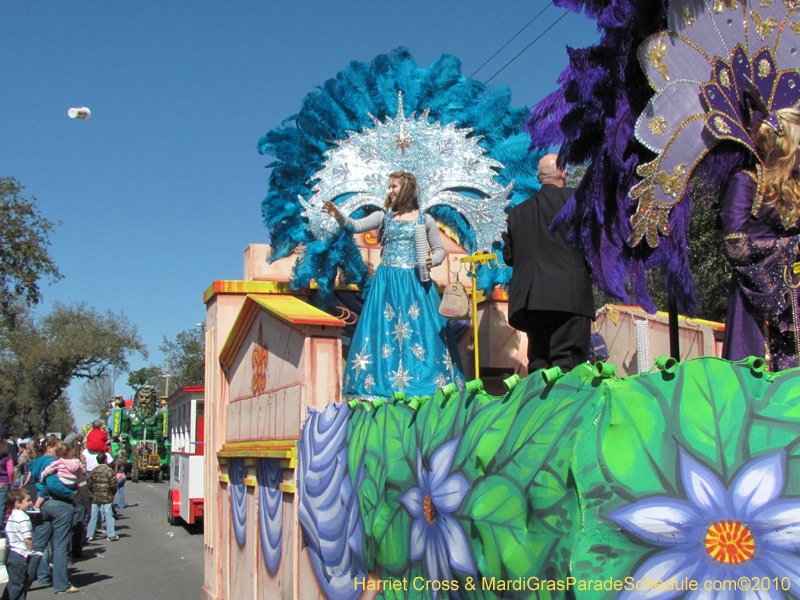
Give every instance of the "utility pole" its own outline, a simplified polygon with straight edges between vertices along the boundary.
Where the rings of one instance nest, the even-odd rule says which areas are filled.
[[[169,389],[170,369],[169,358],[167,358],[166,361],[165,375],[164,376],[166,381],[165,382],[165,395],[169,397]]]

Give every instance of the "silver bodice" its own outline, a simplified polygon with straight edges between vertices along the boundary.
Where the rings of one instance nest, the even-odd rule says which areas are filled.
[[[390,267],[413,268],[417,267],[417,260],[414,229],[417,224],[425,225],[425,215],[421,212],[418,220],[408,221],[395,218],[393,212],[389,211],[384,218],[383,247],[381,265]]]

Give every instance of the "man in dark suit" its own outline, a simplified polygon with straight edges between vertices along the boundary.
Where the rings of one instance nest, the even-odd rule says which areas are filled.
[[[567,171],[558,166],[556,155],[550,154],[540,159],[538,176],[542,190],[510,210],[508,218],[508,232],[504,236],[503,258],[506,264],[514,268],[510,283],[509,300],[509,325],[528,334],[528,372],[558,366],[565,372],[588,360],[590,348],[591,324],[595,314],[589,267],[582,253],[568,242],[563,227],[554,232],[550,231],[552,221],[573,193],[574,188],[566,188]]]

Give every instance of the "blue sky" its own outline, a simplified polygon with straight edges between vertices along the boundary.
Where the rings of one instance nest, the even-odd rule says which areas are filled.
[[[150,1],[69,2],[42,0],[0,3],[0,81],[0,176],[14,175],[36,199],[45,217],[63,224],[52,234],[52,254],[65,279],[44,289],[43,311],[54,301],[85,301],[101,310],[123,311],[138,326],[151,358],[133,358],[132,368],[163,362],[157,345],[206,319],[202,293],[216,279],[242,279],[245,246],[267,240],[259,209],[267,189],[270,158],[257,154],[257,139],[299,109],[303,96],[355,60],[366,61],[404,45],[425,68],[445,52],[459,57],[464,75],[471,74],[548,4],[544,1],[342,1]],[[565,46],[585,47],[599,40],[594,22],[571,12],[490,83],[511,87],[514,106],[531,106],[557,87],[556,78],[567,64]],[[563,14],[564,10],[551,6],[475,77],[485,81]],[[67,110],[82,105],[93,110],[89,121],[69,120]],[[89,420],[77,403],[80,385],[70,388],[78,425]],[[117,393],[130,394],[124,374],[117,383]]]

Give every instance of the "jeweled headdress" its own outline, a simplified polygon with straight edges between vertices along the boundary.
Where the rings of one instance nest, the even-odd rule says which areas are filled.
[[[420,210],[426,211],[437,205],[448,206],[462,215],[474,232],[477,250],[488,250],[507,228],[505,210],[514,181],[504,188],[493,179],[504,165],[486,156],[479,144],[480,136],[469,137],[473,130],[469,128],[457,128],[454,123],[430,122],[427,108],[417,119],[415,114],[405,117],[401,92],[399,92],[397,116],[382,122],[371,116],[374,128],[349,133],[349,138],[336,142],[336,147],[327,151],[324,167],[312,177],[319,182],[313,187],[314,196],[308,200],[298,197],[313,236],[321,240],[329,239],[339,229],[334,219],[322,211],[324,201],[342,199],[338,204],[339,210],[346,216],[365,206],[374,206],[382,209],[387,191],[389,174],[396,171],[412,172],[417,178]]]
[[[498,229],[473,231],[472,222],[480,222],[485,211],[499,215],[487,199],[500,195],[497,203],[504,204],[503,191],[514,180],[510,202],[521,202],[539,189],[536,173],[541,153],[529,152],[530,138],[522,131],[529,109],[512,106],[509,88],[488,86],[462,75],[459,59],[445,54],[425,68],[416,64],[407,48],[399,48],[366,62],[355,61],[304,97],[298,112],[259,139],[259,152],[273,157],[267,193],[261,205],[264,222],[270,232],[271,261],[286,257],[302,245],[292,275],[292,285],[299,289],[318,284],[317,304],[323,306],[331,300],[338,277],[365,290],[371,278],[353,237],[336,231],[326,215],[308,209],[313,198],[329,197],[350,216],[355,195],[371,196],[372,205],[382,207],[387,190],[389,172],[399,169],[415,170],[412,159],[434,161],[422,165],[429,173],[415,172],[419,183],[426,185],[420,199],[437,221],[448,226],[464,248],[470,252],[479,247],[475,233],[494,238]],[[512,269],[488,269],[478,268],[480,289],[506,282]],[[450,203],[431,204],[435,182],[428,180],[434,162],[444,170],[439,196]],[[397,92],[401,91],[406,113],[430,111],[427,119],[399,117]],[[458,188],[456,169],[462,169],[475,188]],[[475,163],[458,162],[454,159],[463,150],[462,159],[471,156]],[[428,142],[442,142],[438,157]],[[370,158],[369,141],[376,141],[375,159]],[[416,153],[425,147],[431,152],[424,158]],[[458,202],[462,206],[458,211],[451,207]],[[370,211],[369,206],[353,216]],[[334,181],[343,187],[333,190]],[[368,171],[376,176],[367,181]]]
[[[743,145],[757,156],[755,145],[749,134],[750,125],[757,118],[781,127],[773,112],[800,102],[800,58],[797,54],[800,43],[800,12],[797,5],[787,0],[760,0],[756,2],[736,0],[676,0],[670,3],[668,20],[669,28],[646,39],[637,52],[651,87],[657,92],[639,118],[635,130],[637,140],[659,155],[655,160],[638,166],[637,173],[645,179],[631,189],[630,196],[638,201],[637,213],[631,218],[632,232],[627,242],[633,246],[644,238],[650,247],[659,246],[658,236],[669,234],[668,214],[682,197],[693,170],[709,150],[720,140],[731,140]],[[759,210],[762,166],[757,164],[758,191],[753,206],[754,214]]]

